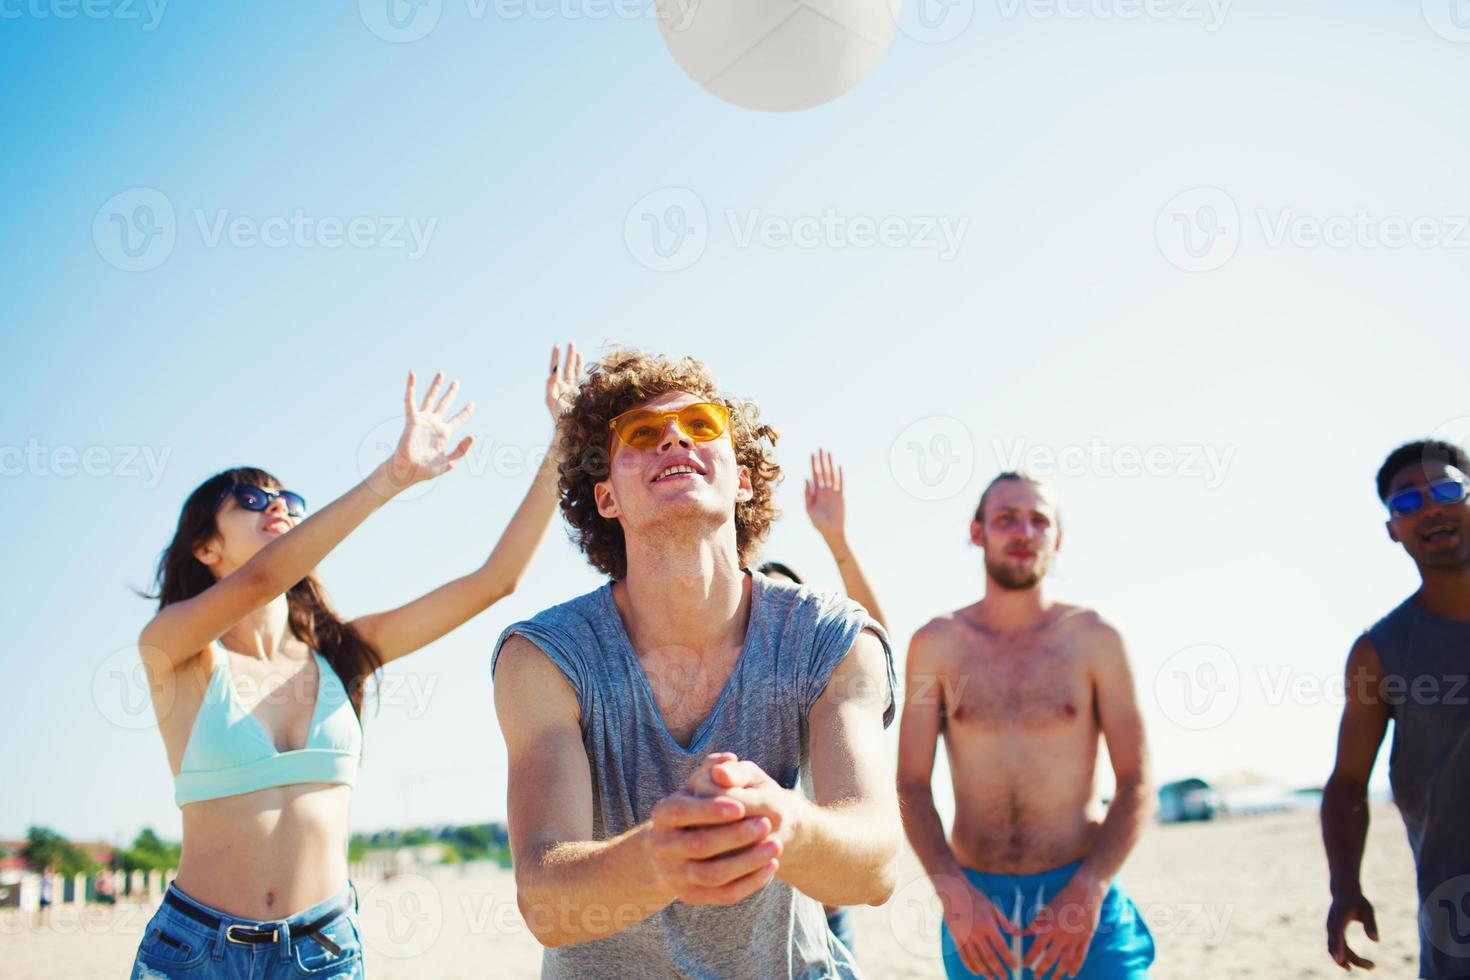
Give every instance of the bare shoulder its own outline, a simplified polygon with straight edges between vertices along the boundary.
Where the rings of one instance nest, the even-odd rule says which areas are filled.
[[[1349,651],[1347,662],[1348,670],[1358,670],[1369,671],[1375,674],[1380,673],[1382,669],[1378,652],[1370,636],[1365,632],[1357,637]]]
[[[938,667],[951,658],[958,645],[960,631],[966,628],[957,611],[937,615],[914,633],[910,641],[908,665],[922,664],[930,668]]]
[[[1082,606],[1058,604],[1056,611],[1060,628],[1068,635],[1076,640],[1078,644],[1089,656],[1105,662],[1127,662],[1127,653],[1121,631],[1112,621],[1102,615],[1098,610]]]
[[[1059,625],[1067,629],[1098,634],[1110,631],[1116,634],[1117,630],[1113,623],[1099,611],[1093,608],[1074,604],[1062,603],[1054,603],[1051,614]]]
[[[508,674],[521,674],[538,671],[541,664],[551,667],[549,659],[545,654],[532,640],[520,633],[514,633],[502,643],[493,663],[494,676],[497,683]]]
[[[493,670],[493,689],[496,706],[504,722],[509,719],[538,719],[542,721],[565,715],[569,708],[572,718],[580,718],[580,707],[574,691],[548,656],[534,641],[520,634],[514,634],[505,640],[495,658]]]

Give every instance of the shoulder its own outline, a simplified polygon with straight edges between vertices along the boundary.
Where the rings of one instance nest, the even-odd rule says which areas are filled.
[[[1059,629],[1067,634],[1096,643],[1111,645],[1122,645],[1122,633],[1118,626],[1096,609],[1078,605],[1058,603],[1053,608],[1052,613]]]
[[[597,589],[561,603],[544,609],[527,618],[512,623],[503,630],[497,643],[497,649],[516,636],[536,638],[540,634],[558,634],[575,635],[577,630],[588,627],[604,616],[608,603],[606,593],[609,587],[605,585]]]
[[[492,686],[497,715],[506,734],[543,731],[557,726],[576,725],[581,719],[581,699],[565,669],[542,647],[523,635],[514,635],[505,641],[497,652],[497,665]]]
[[[779,636],[788,637],[814,634],[818,641],[835,633],[849,633],[855,635],[866,627],[875,630],[886,645],[888,636],[860,604],[840,593],[820,591],[806,585],[774,580],[761,576],[756,585],[762,590],[758,607],[765,626],[776,631]]]
[[[970,627],[959,619],[960,612],[956,611],[937,615],[922,626],[910,637],[908,660],[912,664],[918,659],[934,664],[944,659],[954,648],[961,633]]]
[[[539,660],[550,661],[580,695],[584,692],[585,676],[589,662],[596,659],[595,654],[587,648],[595,632],[596,624],[606,606],[604,587],[543,610],[529,618],[512,623],[503,630],[495,644],[491,664],[492,675],[498,683],[503,662],[532,658],[533,651],[540,651]]]
[[[1059,627],[1083,659],[1098,668],[1112,670],[1128,667],[1128,654],[1123,635],[1119,627],[1097,610],[1087,607],[1071,605],[1060,605],[1054,613],[1059,616]]]
[[[1359,635],[1355,640],[1350,648],[1347,659],[1347,670],[1352,671],[1368,671],[1376,674],[1382,670],[1380,656],[1370,631]]]
[[[1417,607],[1411,595],[1380,618],[1364,632],[1363,637],[1367,638],[1381,646],[1389,644],[1402,632],[1410,626],[1417,617]]]

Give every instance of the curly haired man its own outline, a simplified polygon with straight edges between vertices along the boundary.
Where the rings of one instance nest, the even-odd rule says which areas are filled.
[[[694,360],[618,351],[593,367],[560,425],[561,508],[589,562],[610,578],[602,587],[509,627],[498,641],[492,666],[496,707],[509,755],[509,826],[521,913],[545,949],[542,977],[859,977],[852,955],[827,927],[821,904],[881,904],[893,892],[901,829],[882,731],[894,718],[894,675],[887,634],[858,604],[749,571],[775,516],[771,494],[781,472],[768,448],[777,437],[752,404],[722,397],[703,364]],[[811,797],[799,789],[804,771],[811,777]]]

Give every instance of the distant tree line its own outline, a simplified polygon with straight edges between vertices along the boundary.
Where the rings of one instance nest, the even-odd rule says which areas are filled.
[[[37,870],[51,869],[61,875],[95,874],[104,868],[102,863],[86,848],[45,827],[31,826],[27,831],[26,840],[19,852],[29,866]],[[149,828],[143,828],[129,847],[113,849],[108,869],[128,872],[157,870],[162,871],[177,867],[181,845],[163,841]]]
[[[428,828],[424,827],[353,835],[349,844],[349,861],[358,861],[368,850],[443,845],[446,864],[475,860],[494,860],[509,867],[510,855],[506,827],[498,823],[479,824]]]

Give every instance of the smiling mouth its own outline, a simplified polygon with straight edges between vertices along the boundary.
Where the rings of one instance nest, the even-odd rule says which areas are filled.
[[[1458,533],[1455,528],[1445,526],[1436,528],[1421,535],[1421,539],[1428,543],[1440,543],[1448,541],[1454,538]]]
[[[680,477],[694,477],[700,475],[692,466],[680,465],[671,468],[661,473],[653,479],[654,483],[662,482]]]
[[[265,525],[264,530],[271,531],[277,528],[284,530],[290,530],[292,526],[289,521],[283,518],[274,518]]]

